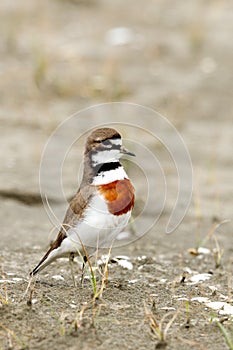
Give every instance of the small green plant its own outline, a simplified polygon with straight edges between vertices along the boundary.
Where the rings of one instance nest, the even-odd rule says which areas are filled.
[[[214,237],[215,244],[215,248],[213,248],[213,256],[215,263],[215,267],[217,268],[221,266],[222,262],[222,258],[224,250],[223,248],[220,248],[218,241],[216,237]]]
[[[97,284],[97,280],[95,271],[101,271],[98,269],[93,267],[88,253],[87,250],[80,237],[78,237],[81,245],[82,247],[82,255],[76,244],[74,241],[74,246],[77,251],[78,255],[81,257],[83,264],[83,268],[86,268],[86,270],[89,275],[92,287],[93,293],[93,300],[94,302],[97,298],[102,297],[103,292],[105,288],[106,284],[108,280],[108,264],[110,257],[111,247],[110,247],[104,267],[104,271],[105,272],[101,273],[102,277],[100,287],[98,288]],[[95,261],[97,262],[98,256],[98,244],[97,246],[96,253],[96,257]],[[83,270],[82,275],[84,272]],[[74,281],[74,276],[73,279]]]
[[[186,320],[185,327],[188,328],[190,327],[190,318],[191,320],[190,315],[190,302],[188,299],[185,303],[186,316]]]
[[[189,42],[189,44],[191,48],[193,53],[199,53],[204,43],[205,37],[205,30],[202,22],[198,21],[197,23],[193,23],[187,27],[187,34]]]
[[[167,335],[168,331],[175,320],[179,313],[179,310],[175,313],[171,312],[169,312],[162,317],[161,320],[158,320],[154,313],[147,307],[144,302],[145,314],[145,316],[148,323],[150,327],[150,329],[152,333],[153,338],[157,339],[158,343],[156,344],[156,348],[166,347],[167,343]],[[164,326],[165,319],[169,317],[170,316],[172,316],[168,323]]]
[[[209,241],[214,238],[217,252],[218,253],[216,257],[214,255],[214,257],[216,264],[216,265],[220,266],[217,264],[221,263],[221,259],[223,254],[223,250],[221,249],[220,248],[216,238],[214,235],[216,231],[221,225],[229,222],[231,220],[224,220],[220,222],[213,225],[207,234],[202,240],[198,239],[197,242],[196,247],[188,250],[193,255],[199,255],[199,253],[198,251],[200,247],[204,247],[208,241]]]
[[[77,313],[72,325],[73,327],[74,325],[74,329],[76,332],[82,327],[83,321],[83,317],[84,313],[88,307],[88,304],[86,304],[82,306],[80,311]]]
[[[229,263],[228,272],[228,280],[227,278],[228,282],[228,299],[231,303],[232,299],[232,276],[231,265],[233,262],[233,258],[230,264]]]
[[[100,285],[94,296],[94,300],[93,301],[98,298],[101,298],[104,290],[107,284],[108,280],[108,265],[110,257],[110,255],[112,247],[110,247],[107,255],[106,258],[104,265],[104,269],[102,271],[99,269],[100,276],[102,277]],[[97,250],[96,257],[96,262],[97,260],[98,252]]]
[[[46,85],[46,81],[48,72],[48,62],[47,58],[44,54],[40,52],[40,53],[37,52],[35,56],[34,63],[34,81],[37,87],[40,89]]]
[[[229,220],[224,220],[220,222],[213,225],[208,233],[204,239],[200,242],[200,246],[205,246],[205,244],[206,244],[208,240],[210,240],[216,231],[221,225],[229,222]]]
[[[21,337],[17,336],[15,332],[11,330],[7,327],[4,324],[0,323],[0,328],[1,328],[5,331],[7,335],[7,339],[9,347],[7,348],[11,349],[15,348],[13,346],[12,338],[14,340],[19,348],[23,350],[23,349],[27,349],[29,348],[29,344],[31,336],[31,335],[26,338],[27,337]]]
[[[58,311],[55,304],[55,301],[52,301],[52,299],[47,297],[45,294],[43,294],[37,293],[39,292],[35,290],[34,292],[38,295],[42,304],[46,306],[49,310],[49,313],[56,323],[59,335],[61,336],[65,336],[66,334],[66,318],[67,314],[63,311],[61,313],[59,312]]]
[[[229,334],[226,329],[223,325],[218,319],[219,318],[217,318],[212,315],[210,321],[211,323],[215,323],[217,325],[221,332],[224,338],[226,343],[228,346],[230,350],[233,350],[233,339],[232,335]]]
[[[59,332],[61,336],[65,336],[66,332],[65,321],[65,314],[66,313],[62,312],[58,320],[59,322]]]
[[[218,321],[216,321],[216,323],[219,328],[221,332],[222,333],[227,345],[228,345],[231,350],[233,350],[233,342],[232,338],[226,330],[226,328]]]

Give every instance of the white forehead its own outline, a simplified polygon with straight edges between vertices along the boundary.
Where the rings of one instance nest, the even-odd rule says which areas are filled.
[[[118,161],[121,157],[122,155],[120,152],[120,150],[112,149],[113,150],[108,150],[100,151],[92,155],[92,159],[93,165],[102,164],[100,163],[114,162]]]
[[[113,139],[110,138],[105,140],[109,140],[113,145],[122,145],[122,139],[120,138]],[[96,137],[96,141],[102,141],[102,139],[98,137],[97,139]]]
[[[118,138],[119,139],[109,139],[112,144],[115,145],[122,145],[122,139]]]

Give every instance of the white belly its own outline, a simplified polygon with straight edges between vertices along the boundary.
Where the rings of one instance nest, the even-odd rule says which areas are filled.
[[[52,250],[44,261],[40,264],[37,272],[56,259],[65,256],[69,256],[70,253],[83,254],[87,253],[92,255],[97,250],[103,248],[111,248],[117,235],[118,235],[127,224],[131,214],[131,211],[125,214],[119,215],[114,215],[109,212],[106,202],[100,195],[96,194],[93,198],[89,206],[85,212],[85,216],[80,220],[79,220],[75,226],[66,231],[67,237],[63,239],[60,246]],[[85,250],[82,249],[84,245]]]
[[[82,249],[82,243],[86,249],[91,248],[95,250],[99,248],[110,248],[112,245],[116,237],[123,229],[127,224],[131,214],[131,211],[125,214],[119,215],[114,215],[109,212],[107,205],[104,199],[100,195],[95,195],[92,200],[89,207],[86,209],[86,213],[83,219],[73,228],[69,229],[68,234],[68,239],[65,240],[67,245],[70,245],[70,243],[75,247],[80,250]]]

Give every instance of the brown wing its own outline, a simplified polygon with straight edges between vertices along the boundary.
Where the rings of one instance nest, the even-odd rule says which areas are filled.
[[[94,186],[86,185],[88,186],[81,187],[70,203],[64,219],[63,224],[60,230],[60,234],[61,232],[66,235],[65,231],[76,224],[78,220],[79,220],[83,217],[85,209],[88,205],[89,201],[90,202],[91,198],[96,190]]]
[[[77,193],[71,201],[68,209],[65,216],[63,223],[56,239],[43,257],[39,263],[33,270],[29,275],[34,275],[41,270],[48,264],[53,261],[49,256],[52,251],[60,247],[61,243],[67,236],[66,232],[67,232],[69,228],[74,226],[77,222],[79,220],[83,217],[85,208],[86,208],[92,196],[96,190],[94,186],[86,185],[88,186],[81,187]]]

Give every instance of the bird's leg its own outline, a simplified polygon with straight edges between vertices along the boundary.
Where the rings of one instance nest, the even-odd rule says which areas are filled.
[[[82,271],[81,278],[81,285],[83,288],[83,284],[84,276],[85,268],[87,260],[87,256],[84,256],[83,259]]]
[[[72,280],[73,280],[74,287],[78,287],[77,286],[74,274],[74,257],[75,257],[74,253],[70,253],[69,258],[70,267],[71,271]]]
[[[29,277],[28,285],[27,286],[26,290],[23,295],[21,299],[19,300],[22,301],[24,299],[28,292],[28,290],[31,290],[31,284],[33,279],[33,275]]]

